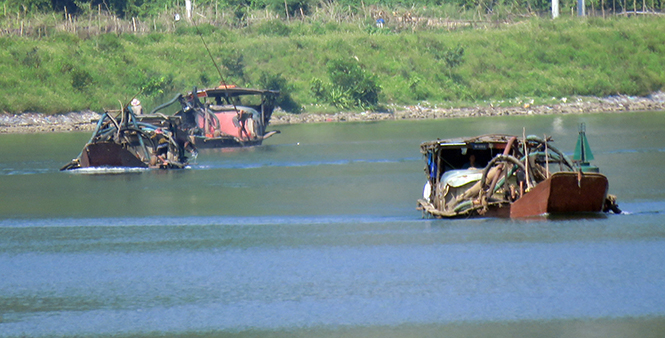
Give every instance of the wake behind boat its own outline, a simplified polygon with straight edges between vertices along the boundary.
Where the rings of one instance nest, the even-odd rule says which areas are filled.
[[[583,127],[581,127],[577,151],[574,162],[551,144],[551,140],[532,136],[519,138],[512,135],[495,134],[466,138],[430,141],[421,144],[421,152],[426,158],[425,172],[428,178],[423,194],[423,198],[418,200],[418,209],[434,217],[461,217],[486,216],[519,218],[555,214],[581,213],[620,212],[614,196],[608,195],[608,179],[587,162],[590,152]]]

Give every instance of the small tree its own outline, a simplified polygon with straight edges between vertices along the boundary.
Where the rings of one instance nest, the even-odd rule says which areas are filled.
[[[331,84],[326,84],[316,78],[312,80],[310,88],[314,96],[323,101],[337,107],[344,108],[359,107],[365,109],[378,105],[378,98],[381,88],[376,82],[376,76],[365,71],[355,59],[337,59],[329,62],[328,67],[328,73]]]

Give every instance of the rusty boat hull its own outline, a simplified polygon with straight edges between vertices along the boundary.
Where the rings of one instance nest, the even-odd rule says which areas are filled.
[[[568,215],[596,213],[608,211],[608,195],[609,183],[607,177],[598,173],[558,172],[540,183],[522,197],[513,202],[503,201],[490,202],[483,207],[472,208],[467,212],[448,212],[437,209],[435,205],[424,199],[419,199],[417,208],[435,217],[442,218],[492,217],[501,218],[525,218],[564,214]]]
[[[85,146],[81,154],[80,161],[80,167],[84,168],[95,167],[119,167],[142,168],[148,168],[148,164],[141,160],[133,153],[116,143],[110,142],[102,142],[98,143],[92,143]]]
[[[565,172],[558,172],[540,183],[522,197],[510,205],[510,218],[521,218],[557,214],[586,213],[597,213],[603,211],[609,186],[608,180],[604,175],[597,173]]]
[[[262,141],[280,132],[278,131],[271,131],[262,136],[249,139],[244,139],[232,136],[209,137],[205,136],[195,136],[191,137],[192,142],[197,149],[206,149],[225,148],[246,147],[259,146],[264,142]]]

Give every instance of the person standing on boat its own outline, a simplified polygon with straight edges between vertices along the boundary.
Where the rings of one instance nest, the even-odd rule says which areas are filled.
[[[138,99],[134,98],[131,102],[131,108],[132,112],[136,115],[140,115],[143,114],[143,110],[141,104],[141,103]]]

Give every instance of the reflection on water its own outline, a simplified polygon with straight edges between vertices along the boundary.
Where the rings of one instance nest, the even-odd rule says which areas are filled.
[[[76,154],[89,134],[2,135],[0,177],[0,337],[104,336],[337,337],[477,337],[571,337],[659,337],[665,335],[665,288],[665,231],[662,224],[665,201],[661,174],[664,119],[658,113],[428,121],[280,126],[282,133],[262,147],[229,151],[203,151],[189,170],[106,174],[59,173],[58,168]],[[553,134],[560,150],[572,152],[579,122],[585,122],[598,167],[610,177],[610,192],[618,196],[624,214],[523,220],[472,219],[446,220],[423,219],[414,206],[425,179],[418,144],[424,140],[488,133],[514,133]]]

